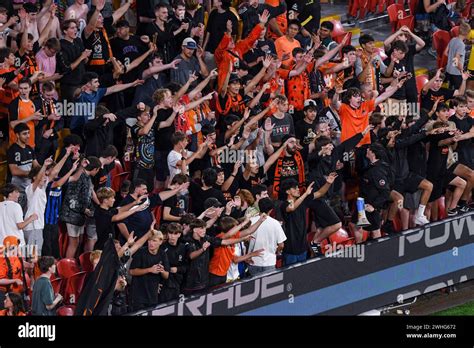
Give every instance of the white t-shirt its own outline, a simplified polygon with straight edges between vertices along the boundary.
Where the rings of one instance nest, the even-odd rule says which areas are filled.
[[[237,281],[236,280],[240,277],[238,263],[231,262],[230,266],[227,273],[227,282]],[[241,242],[234,245],[234,256],[240,257],[241,256],[245,255],[245,246],[243,242]]]
[[[276,265],[276,252],[278,244],[284,242],[287,238],[280,223],[269,215],[253,235],[254,238],[251,239],[249,245],[249,253],[260,249],[264,249],[262,255],[253,257],[254,266],[267,267]],[[253,226],[259,219],[259,215],[250,219]]]
[[[33,184],[30,184],[25,190],[27,198],[27,211],[25,215],[26,217],[30,216],[34,213],[38,214],[38,219],[27,225],[24,229],[25,231],[36,230],[42,230],[44,227],[44,216],[47,199],[46,194],[46,183],[42,188],[38,186],[33,193]]]
[[[181,161],[182,157],[183,157],[182,154],[174,150],[173,150],[168,154],[167,161],[168,165],[170,174],[170,180],[172,180],[175,175],[181,173],[181,167],[177,167],[177,162]],[[187,151],[187,157],[188,159],[191,155],[192,157],[193,152],[189,151]],[[187,165],[186,168],[187,172],[189,171],[189,167]]]
[[[17,223],[21,223],[24,221],[23,212],[21,207],[18,203],[11,201],[4,201],[0,203],[0,243],[4,244],[3,243],[4,238],[8,236],[12,235],[20,239],[21,244],[25,244],[23,230],[17,228]]]

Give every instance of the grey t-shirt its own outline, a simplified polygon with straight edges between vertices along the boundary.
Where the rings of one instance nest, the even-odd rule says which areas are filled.
[[[293,118],[289,113],[285,113],[284,118],[280,120],[273,115],[271,117],[271,122],[275,125],[272,132],[271,137],[271,141],[274,143],[280,143],[285,135],[291,134],[295,134],[295,129],[294,125]]]
[[[201,69],[197,58],[193,56],[189,61],[185,60],[181,55],[179,55],[173,59],[181,59],[181,61],[178,65],[178,69],[171,69],[170,80],[181,85],[185,85],[189,78],[189,75],[194,71],[198,75]]]
[[[446,72],[452,75],[461,75],[461,71],[457,68],[457,64],[453,64],[453,60],[456,56],[458,53],[460,56],[461,64],[464,65],[465,53],[465,45],[461,39],[457,38],[454,38],[449,42],[448,47],[448,60],[446,68]]]
[[[54,311],[46,309],[46,306],[52,304],[54,300],[54,292],[50,280],[44,277],[39,277],[35,283],[33,288],[32,297],[32,314],[38,316],[54,316]]]

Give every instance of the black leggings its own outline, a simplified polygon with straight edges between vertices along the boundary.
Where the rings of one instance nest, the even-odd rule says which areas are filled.
[[[44,240],[42,248],[42,256],[52,256],[58,259],[60,258],[59,245],[59,230],[58,225],[45,224],[43,231],[43,240]]]

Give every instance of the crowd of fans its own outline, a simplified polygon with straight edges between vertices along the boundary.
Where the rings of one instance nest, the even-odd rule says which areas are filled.
[[[177,0],[172,2],[84,0],[0,0],[0,184],[4,201],[0,202],[0,242],[4,245],[0,262],[0,306],[2,315],[53,315],[66,298],[52,290],[58,260],[83,257],[95,267],[109,238],[113,238],[120,261],[120,271],[110,308],[111,314],[124,314],[197,293],[228,283],[325,254],[324,242],[344,227],[358,243],[469,211],[474,178],[473,138],[474,91],[469,89],[474,58],[467,53],[473,33],[467,21],[459,19],[459,35],[449,42],[446,68],[433,70],[420,91],[416,89],[414,55],[432,45],[403,25],[377,49],[373,36],[362,33],[355,48],[347,35],[333,40],[334,23],[320,20],[320,1],[282,1],[248,2]],[[370,225],[361,228],[355,202],[358,197],[365,199],[364,210]],[[428,11],[445,3],[441,0],[432,5],[421,2]],[[11,252],[26,244],[22,255],[12,256]]]

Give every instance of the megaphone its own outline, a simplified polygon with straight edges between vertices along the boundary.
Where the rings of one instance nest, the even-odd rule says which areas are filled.
[[[364,227],[369,226],[371,225],[366,216],[365,209],[365,203],[364,198],[360,197],[357,200],[356,204],[358,215],[358,220],[356,226],[359,227]]]

